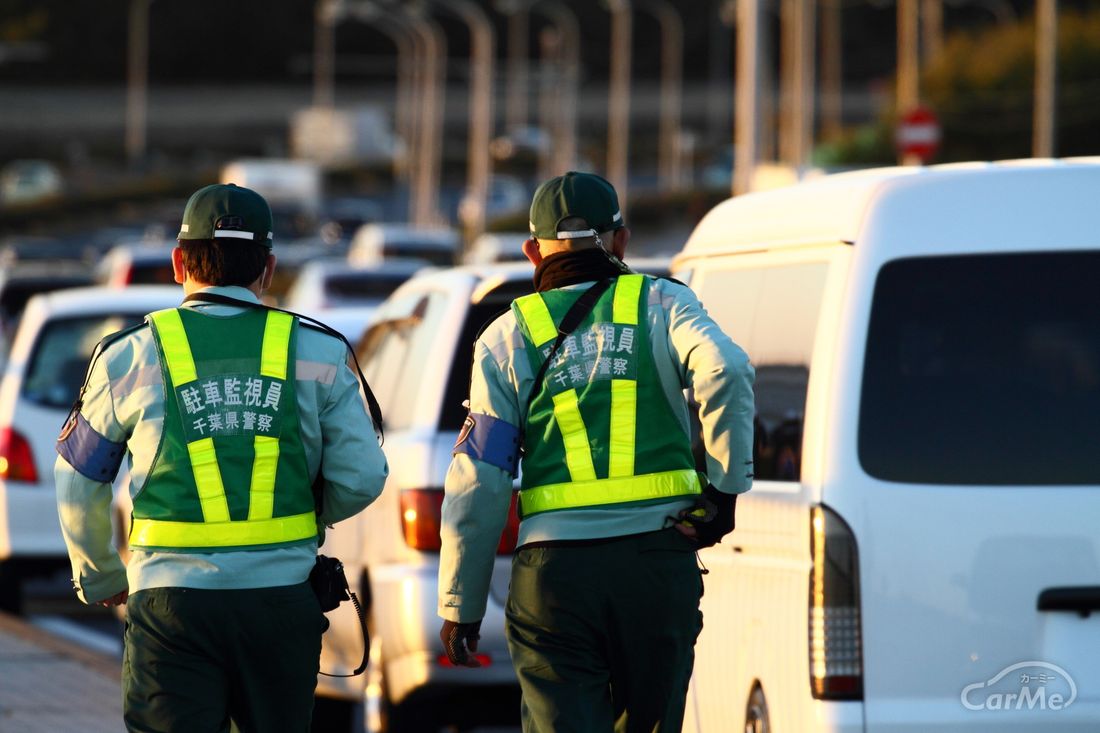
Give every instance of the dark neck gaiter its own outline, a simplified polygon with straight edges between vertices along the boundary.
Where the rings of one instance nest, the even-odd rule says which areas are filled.
[[[533,278],[535,290],[541,292],[555,289],[575,284],[617,277],[630,272],[627,268],[618,266],[608,255],[598,248],[553,254],[545,258],[536,269]]]

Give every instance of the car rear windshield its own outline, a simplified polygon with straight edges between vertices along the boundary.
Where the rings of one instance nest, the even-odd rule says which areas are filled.
[[[1100,252],[914,258],[891,262],[881,270],[875,286],[864,368],[857,448],[862,466],[872,476],[897,482],[972,485],[1067,485],[1100,483],[1100,263]]]
[[[74,402],[83,383],[89,359],[97,343],[105,336],[136,324],[143,320],[140,315],[100,315],[57,320],[47,325],[40,334],[34,349],[23,384],[22,397],[45,407],[67,408]]]
[[[329,276],[326,281],[326,288],[330,300],[337,302],[355,302],[363,300],[376,301],[383,300],[410,277],[412,273],[398,273],[358,273],[336,274]]]

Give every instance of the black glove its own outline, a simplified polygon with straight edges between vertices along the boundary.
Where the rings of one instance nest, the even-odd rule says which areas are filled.
[[[460,623],[447,620],[443,622],[440,634],[440,638],[443,644],[445,652],[450,662],[456,666],[475,667],[482,665],[470,654],[477,651],[481,621],[466,623]]]
[[[709,484],[698,498],[695,507],[682,511],[679,516],[681,520],[693,526],[696,532],[696,541],[700,547],[710,547],[720,542],[723,537],[735,528],[735,507],[737,495],[721,492]]]

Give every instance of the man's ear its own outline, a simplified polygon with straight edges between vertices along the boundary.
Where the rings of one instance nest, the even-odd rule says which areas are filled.
[[[543,259],[543,257],[539,249],[539,243],[534,237],[526,239],[522,247],[523,253],[532,264],[537,267]]]
[[[187,277],[187,272],[182,259],[182,249],[178,246],[173,248],[171,256],[174,280],[177,284],[185,284]]]
[[[261,278],[260,289],[261,293],[269,289],[272,282],[276,264],[276,255],[268,253],[265,268]]]
[[[630,237],[630,229],[624,227],[615,230],[612,236],[611,247],[611,253],[620,260],[623,260]]]

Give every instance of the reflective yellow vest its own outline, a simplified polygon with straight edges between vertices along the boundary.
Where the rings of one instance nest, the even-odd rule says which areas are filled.
[[[525,424],[520,502],[522,517],[542,512],[611,505],[664,503],[700,493],[703,486],[695,469],[689,439],[681,428],[661,384],[651,351],[646,321],[649,279],[642,275],[623,275],[602,295],[591,312],[555,353],[538,393],[532,398]],[[513,310],[526,344],[533,369],[536,373],[558,335],[558,325],[583,290],[559,289],[522,297],[513,302]]]
[[[297,320],[282,312],[251,310],[229,317],[207,316],[194,309],[180,308],[155,312],[149,316],[160,357],[165,385],[164,419],[161,443],[145,486],[134,500],[134,518],[130,543],[135,548],[211,552],[280,546],[314,541],[317,533],[311,484],[299,429],[294,373]]]

